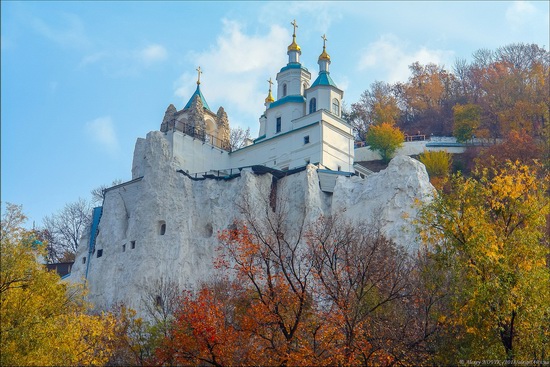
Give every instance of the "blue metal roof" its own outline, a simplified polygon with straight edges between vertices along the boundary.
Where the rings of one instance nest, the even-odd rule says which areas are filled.
[[[329,73],[330,72],[322,71],[319,74],[319,75],[312,85],[311,84],[311,88],[312,88],[318,85],[325,85],[332,86],[337,88],[336,84],[334,82],[330,76]]]
[[[306,100],[304,96],[298,95],[289,95],[287,96],[282,98],[270,104],[269,108],[271,108],[279,106],[285,103],[305,103]]]
[[[197,85],[197,87],[194,93],[189,100],[185,106],[184,109],[186,109],[190,107],[195,96],[198,95],[200,98],[203,105],[203,108],[208,109],[206,110],[211,111],[200,89],[200,85]]]
[[[307,68],[303,67],[300,63],[288,63],[287,65],[282,68],[281,68],[280,72],[281,72],[292,69],[302,69],[308,72],[309,72]]]

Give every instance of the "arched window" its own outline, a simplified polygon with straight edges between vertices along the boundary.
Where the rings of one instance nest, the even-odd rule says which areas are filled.
[[[332,102],[332,110],[333,114],[337,115],[338,117],[340,114],[340,104],[338,100],[339,99],[334,98]]]
[[[309,113],[312,113],[316,111],[316,98],[312,98],[310,101],[309,106]]]
[[[166,222],[164,221],[159,221],[159,235],[164,235],[166,231]]]
[[[285,84],[283,84],[283,96],[284,98],[287,94],[287,85]]]

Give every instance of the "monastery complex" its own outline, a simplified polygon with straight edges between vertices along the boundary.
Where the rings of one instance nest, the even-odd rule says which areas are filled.
[[[395,157],[387,169],[378,173],[373,173],[354,163],[354,140],[351,126],[340,116],[344,91],[337,87],[330,75],[331,58],[327,52],[325,35],[318,61],[319,69],[316,77],[300,63],[301,50],[296,37],[297,23],[293,22],[294,30],[291,42],[287,49],[288,61],[277,74],[275,83],[269,80],[269,90],[264,102],[265,110],[259,118],[259,136],[239,149],[231,150],[229,118],[222,107],[213,113],[200,88],[200,66],[195,91],[181,111],[171,104],[167,109],[158,131],[152,131],[136,142],[132,167],[132,180],[106,190],[102,206],[94,209],[91,229],[80,241],[72,271],[67,277],[72,282],[88,282],[90,300],[101,309],[123,302],[138,310],[144,310],[141,295],[145,286],[162,279],[177,283],[181,287],[193,287],[212,276],[219,233],[241,218],[240,204],[247,202],[258,218],[275,209],[278,202],[284,202],[289,231],[299,223],[312,224],[321,216],[340,215],[352,221],[376,225],[390,238],[411,251],[417,249],[416,235],[412,223],[420,202],[430,200],[433,190],[424,166],[419,162],[406,156]]]

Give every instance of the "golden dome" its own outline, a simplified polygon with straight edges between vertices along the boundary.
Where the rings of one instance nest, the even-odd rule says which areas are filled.
[[[272,95],[271,90],[270,90],[268,95],[265,100],[265,103],[270,103],[274,102],[274,99]]]
[[[301,50],[300,46],[296,43],[296,37],[297,36],[293,35],[293,40],[291,44],[289,45],[287,50],[290,51],[301,51]]]
[[[323,51],[321,55],[320,55],[318,60],[321,61],[323,60],[330,61],[330,57],[328,53],[326,51],[326,43],[327,39],[325,35],[324,34],[321,38],[323,39]]]
[[[326,61],[330,61],[330,56],[326,51],[324,46],[322,54],[319,57],[319,61],[326,60]]]
[[[271,79],[271,77],[268,81],[269,85],[269,91],[268,95],[265,100],[265,103],[270,103],[274,102],[274,99],[271,92],[271,87],[273,83]]]

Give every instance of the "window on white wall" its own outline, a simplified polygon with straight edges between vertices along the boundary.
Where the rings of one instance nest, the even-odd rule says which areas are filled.
[[[316,98],[312,98],[310,101],[309,106],[309,113],[312,113],[316,111]]]
[[[281,130],[281,117],[277,117],[276,122],[276,133],[279,133]]]
[[[166,231],[166,222],[164,221],[159,221],[159,235],[164,235]]]
[[[332,101],[332,113],[338,116],[340,115],[340,104],[338,100],[339,99],[334,98]]]
[[[310,141],[309,135],[305,136],[304,137],[304,144],[308,144]]]
[[[283,96],[284,98],[287,94],[287,85],[285,84],[283,84]]]

